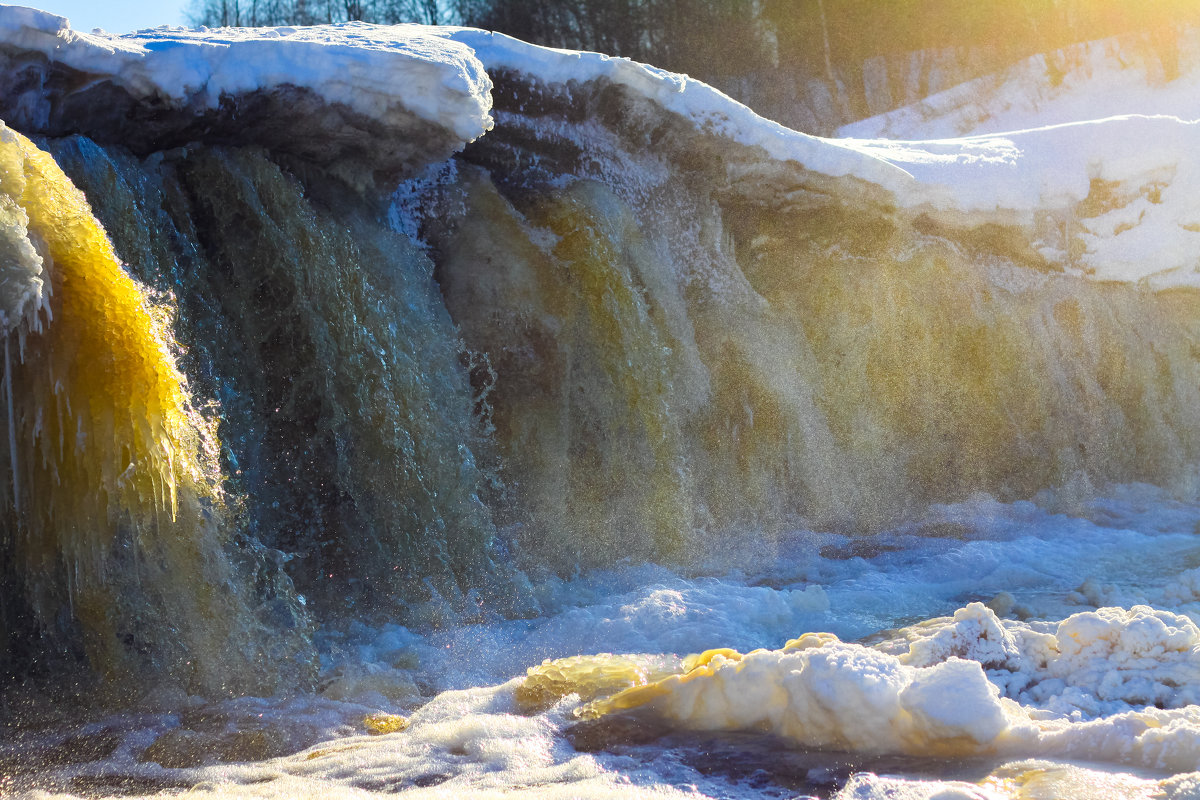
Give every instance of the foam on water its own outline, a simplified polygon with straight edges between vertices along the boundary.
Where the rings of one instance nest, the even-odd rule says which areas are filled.
[[[1191,696],[1200,669],[1198,505],[1169,499],[1152,487],[1127,485],[1090,499],[1043,493],[1038,502],[1000,503],[986,497],[932,509],[924,520],[865,544],[839,535],[797,531],[764,568],[703,578],[639,564],[575,578],[534,581],[543,612],[538,618],[419,631],[392,624],[328,629],[321,635],[323,694],[289,700],[244,700],[206,705],[196,698],[182,715],[108,718],[83,733],[117,732],[120,742],[108,757],[87,763],[50,766],[16,785],[101,794],[124,785],[192,787],[200,796],[275,797],[306,795],[358,797],[404,790],[413,796],[656,797],[772,797],[790,788],[838,798],[1025,798],[1068,785],[1071,797],[1191,797],[1191,778],[1167,776],[1200,768],[1200,716]],[[368,714],[402,714],[410,725],[399,732],[373,737]],[[6,746],[8,758],[55,746],[51,734]],[[197,762],[187,764],[185,741],[197,735],[208,744]],[[278,743],[255,756],[246,730]],[[760,747],[785,754],[763,769]],[[813,763],[788,766],[795,746]],[[1149,605],[1095,608],[1115,600]],[[222,741],[227,763],[211,763]],[[730,646],[694,659],[685,654]]]

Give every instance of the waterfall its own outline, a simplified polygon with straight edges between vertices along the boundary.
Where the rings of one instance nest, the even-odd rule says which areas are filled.
[[[6,334],[6,394],[11,386],[6,465],[10,465],[3,497],[6,584],[5,638],[21,643],[6,650],[6,668],[42,672],[80,651],[98,674],[123,683],[146,671],[166,673],[192,690],[210,693],[272,691],[281,682],[295,682],[303,667],[287,668],[293,633],[271,626],[258,614],[243,574],[251,557],[240,553],[225,522],[229,515],[214,449],[212,423],[193,404],[172,352],[169,308],[155,304],[123,268],[85,199],[48,154],[17,133],[3,130],[5,206],[20,208],[28,218],[28,246],[37,251],[48,275],[46,305]]]
[[[431,112],[415,103],[380,118],[408,143],[372,159],[361,131],[370,103],[321,117],[294,143],[261,118],[264,108],[303,117],[324,102],[317,88],[265,88],[240,95],[189,95],[214,127],[204,133],[191,106],[163,113],[136,137],[111,115],[67,113],[107,92],[145,112],[145,82],[94,84],[25,102],[6,108],[42,139],[2,132],[6,442],[0,570],[11,588],[0,607],[10,676],[47,675],[64,663],[116,681],[147,674],[205,694],[280,692],[313,684],[315,626],[346,618],[440,624],[538,613],[526,575],[649,560],[687,569],[726,545],[765,548],[799,526],[866,537],[980,493],[1015,502],[1052,488],[1142,481],[1191,498],[1200,444],[1196,290],[1096,281],[1032,249],[1040,228],[1061,217],[937,213],[904,199],[905,173],[871,155],[768,127],[751,136],[734,128],[728,98],[628,63],[580,61],[569,81],[545,65],[549,81],[513,66],[517,44],[455,33],[489,59],[490,80],[460,41],[450,41],[470,80]],[[29,66],[49,84],[90,67],[86,60]],[[332,163],[311,148],[324,135],[355,153]],[[458,103],[470,105],[465,121],[441,118]]]

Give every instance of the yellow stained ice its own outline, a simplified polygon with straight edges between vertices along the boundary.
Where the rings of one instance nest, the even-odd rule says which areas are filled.
[[[783,651],[788,652],[823,646],[830,643],[839,641],[838,637],[834,634],[827,632],[808,632],[795,639],[792,639],[784,644]]]
[[[384,735],[403,731],[410,726],[409,720],[402,715],[381,712],[368,715],[363,719],[363,725],[371,735]]]
[[[577,694],[586,705],[580,709],[579,716],[589,718],[636,708],[668,693],[677,682],[691,680],[700,675],[711,675],[714,667],[742,660],[745,656],[730,648],[717,648],[684,657],[676,669],[651,661],[651,657],[603,654],[551,660],[529,670],[525,681],[516,691],[517,701],[525,711],[542,711],[567,694]]]
[[[612,686],[609,692],[596,692],[592,694],[593,700],[579,710],[579,717],[592,718],[640,707],[669,694],[679,685],[703,676],[711,676],[715,669],[727,663],[738,663],[746,656],[731,648],[717,648],[686,656],[682,661],[681,669],[672,673],[660,674],[648,680],[643,679],[629,686]],[[611,689],[621,690],[612,693]]]
[[[72,473],[91,473],[106,493],[127,498],[154,498],[146,512],[175,515],[179,480],[203,477],[196,450],[199,439],[196,419],[189,413],[180,375],[167,348],[166,312],[149,304],[142,291],[122,268],[105,233],[92,215],[87,202],[52,160],[21,135],[5,128],[0,139],[0,190],[29,214],[30,235],[51,265],[53,303],[50,323],[41,337],[25,337],[21,362],[40,367],[26,370],[19,382],[28,389],[41,380],[58,407],[39,409],[32,432],[37,442],[42,466],[53,472],[57,485],[71,484]],[[89,455],[112,450],[124,458],[96,463]]]
[[[158,659],[184,683],[198,689],[222,691],[241,685],[237,672],[245,661],[224,658],[240,612],[215,522],[221,515],[215,442],[210,425],[191,408],[184,379],[172,358],[169,309],[153,303],[124,269],[85,199],[49,156],[13,130],[0,126],[0,196],[28,215],[28,238],[46,264],[50,286],[48,310],[10,333],[6,341],[5,382],[9,433],[0,506],[26,598],[44,628],[60,627],[72,615],[90,662],[102,676],[129,678],[139,658]]]
[[[515,690],[515,700],[522,713],[537,713],[545,710],[562,698],[574,694],[585,703],[606,695],[627,691],[634,691],[666,676],[674,671],[662,658],[634,655],[597,654],[576,656],[546,661],[529,669],[523,683]]]

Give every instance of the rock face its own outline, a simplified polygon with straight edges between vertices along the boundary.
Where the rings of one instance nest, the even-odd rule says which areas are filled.
[[[625,61],[545,50],[479,31],[342,27],[237,33],[160,31],[125,37],[81,37],[44,14],[2,10],[9,122],[43,139],[6,138],[3,216],[15,280],[4,285],[8,422],[2,489],[5,668],[13,676],[45,674],[52,663],[88,663],[97,675],[156,676],[204,693],[265,692],[305,685],[312,677],[311,625],[337,616],[378,614],[422,624],[537,611],[519,568],[571,570],[630,557],[685,562],[710,559],[712,542],[811,525],[868,534],[924,507],[983,492],[1011,500],[1069,482],[1141,481],[1192,493],[1200,447],[1197,300],[1186,264],[1157,291],[1132,283],[1089,280],[1121,225],[1069,227],[1139,202],[1186,210],[1188,171],[1151,199],[1137,192],[1190,143],[1189,132],[1150,160],[1120,160],[1104,135],[891,146],[818,140],[759,118],[703,84]]]

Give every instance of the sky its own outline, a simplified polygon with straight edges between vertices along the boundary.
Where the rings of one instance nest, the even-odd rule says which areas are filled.
[[[96,26],[113,33],[121,33],[168,24],[173,25],[185,25],[184,12],[189,0],[39,0],[28,0],[28,2],[14,2],[13,5],[30,5],[68,18],[73,29],[89,33]]]

